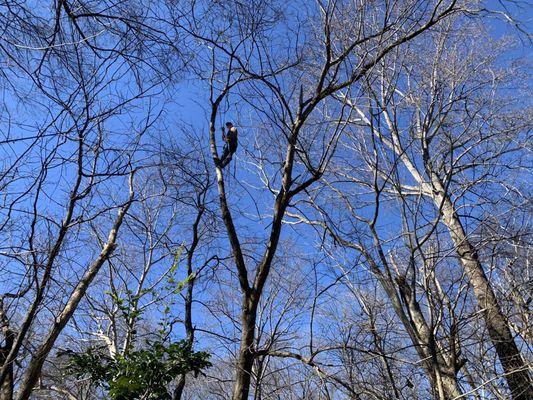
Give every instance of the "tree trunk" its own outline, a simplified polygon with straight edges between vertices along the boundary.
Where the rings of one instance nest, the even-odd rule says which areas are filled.
[[[133,200],[133,191],[130,180],[130,200],[120,209],[109,234],[108,239],[96,260],[88,268],[70,296],[62,311],[56,318],[42,345],[37,349],[29,363],[18,393],[17,400],[28,400],[41,374],[42,368],[45,361],[60,334],[73,315],[79,303],[85,294],[91,283],[103,265],[110,257],[116,246],[115,242],[119,230],[125,216]]]
[[[241,321],[242,327],[240,346],[237,362],[236,374],[233,392],[232,400],[247,400],[249,394],[254,357],[254,344],[255,328],[257,309],[257,302],[250,296],[245,296],[243,300]]]
[[[469,240],[465,231],[450,199],[445,193],[445,189],[437,176],[432,176],[433,192],[433,199],[437,207],[441,208],[444,222],[447,227],[466,274],[472,286],[474,294],[482,311],[489,335],[494,345],[505,375],[513,400],[528,400],[533,399],[533,389],[528,367],[525,363],[514,340],[506,318],[501,309],[497,298],[486,276],[476,250]]]
[[[11,352],[15,339],[15,332],[10,328],[10,324],[5,312],[3,298],[0,298],[0,325],[4,340],[4,345],[0,347],[0,366],[4,367],[9,353]],[[5,378],[0,386],[0,400],[12,400],[13,398],[14,383],[13,368],[13,362],[11,362],[5,366],[7,369]]]
[[[411,174],[421,187],[425,195],[430,196],[443,217],[443,221],[449,232],[462,265],[471,285],[479,306],[483,313],[485,323],[503,369],[505,378],[514,400],[528,400],[533,399],[533,389],[529,372],[529,368],[524,361],[514,340],[506,318],[501,309],[497,298],[490,284],[479,259],[477,251],[470,241],[457,214],[446,188],[441,179],[432,168],[429,154],[424,155],[424,166],[430,181],[425,181],[418,169],[409,159],[400,144],[400,139],[391,119],[385,115],[390,129],[393,133],[392,141],[384,140],[385,144],[397,154]]]
[[[187,342],[192,346],[194,342],[194,328],[192,324],[192,301],[194,282],[194,277],[188,284],[187,290],[187,294],[185,300],[185,328],[187,336]],[[186,378],[187,374],[181,374],[178,379],[176,387],[173,394],[173,400],[181,400],[185,386],[186,382]],[[188,268],[188,276],[191,276],[192,272],[192,268]]]
[[[430,380],[439,400],[450,400],[458,398],[462,396],[457,380],[455,368],[443,352],[441,347],[434,337],[431,327],[429,326],[417,300],[411,289],[404,280],[399,278],[397,282],[401,296],[406,306],[409,317],[406,323],[411,325],[411,329],[407,331],[413,331],[415,337],[411,336],[414,344],[422,350],[418,354],[425,360],[424,365]]]
[[[396,314],[402,322],[421,360],[431,385],[438,394],[439,400],[450,400],[460,397],[462,393],[458,385],[455,372],[454,367],[450,365],[436,344],[420,307],[406,283],[402,280],[398,280],[396,284],[400,292],[401,298],[398,295],[393,283],[392,277],[388,274],[384,275],[376,264],[371,260],[371,270],[380,282],[390,301]],[[407,310],[407,312],[402,305],[402,298]],[[430,351],[432,347],[435,351]]]
[[[12,362],[8,367],[6,378],[4,379],[3,383],[0,388],[0,400],[12,400],[13,398],[14,383],[13,380],[13,366]],[[14,335],[10,338],[6,338],[6,344],[0,351],[0,365],[4,363],[8,353],[13,343]]]
[[[371,272],[379,282],[390,302],[395,313],[400,320],[410,338],[413,345],[420,359],[432,388],[438,393],[438,400],[449,400],[462,397],[462,392],[457,381],[455,366],[450,362],[435,339],[417,300],[410,287],[402,276],[395,280],[390,272],[389,261],[381,247],[377,233],[373,230],[375,247],[378,251],[381,268],[371,254],[362,246],[350,242],[335,234],[332,229],[327,228],[335,240],[345,246],[355,249],[361,253],[369,264]]]
[[[192,318],[192,308],[194,287],[196,278],[193,274],[193,256],[199,242],[199,237],[198,228],[205,209],[203,202],[199,207],[198,213],[192,227],[193,235],[191,246],[187,253],[187,277],[188,275],[187,292],[185,298],[185,309],[184,324],[187,337],[187,341],[190,345],[192,350],[195,333]],[[181,374],[178,379],[177,385],[173,394],[173,400],[181,400],[185,386],[187,374]]]

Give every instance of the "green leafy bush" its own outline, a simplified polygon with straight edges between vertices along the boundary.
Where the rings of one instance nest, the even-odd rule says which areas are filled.
[[[159,341],[148,342],[146,348],[130,351],[125,354],[113,358],[92,347],[81,353],[77,353],[69,351],[64,353],[69,359],[66,373],[78,378],[87,377],[97,385],[108,391],[110,399],[117,400],[156,399],[161,400],[172,399],[167,388],[169,383],[181,374],[191,372],[197,374],[203,369],[211,366],[209,359],[210,355],[205,352],[194,352],[189,344],[185,340],[169,344]]]

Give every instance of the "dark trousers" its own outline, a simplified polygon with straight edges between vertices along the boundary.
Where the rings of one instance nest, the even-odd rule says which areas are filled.
[[[238,145],[237,141],[229,141],[231,142],[227,142],[224,146],[222,155],[220,160],[222,168],[223,167],[225,167],[231,160],[234,153],[236,152]]]

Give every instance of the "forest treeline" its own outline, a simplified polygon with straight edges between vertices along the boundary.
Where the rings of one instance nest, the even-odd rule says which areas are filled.
[[[533,11],[527,1],[421,0],[225,0],[4,0],[0,11],[0,400],[53,399],[78,400],[101,399],[242,400],[533,399],[531,224],[531,41],[527,17]]]

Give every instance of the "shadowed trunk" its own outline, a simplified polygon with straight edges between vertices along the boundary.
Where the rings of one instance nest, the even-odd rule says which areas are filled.
[[[8,320],[4,310],[3,299],[0,299],[0,319],[1,329],[4,339],[4,345],[0,347],[0,365],[4,366],[8,355],[12,348],[15,338],[15,333],[10,329]],[[14,383],[13,378],[13,363],[11,362],[7,366],[7,374],[0,388],[0,400],[12,400],[13,398]]]
[[[407,309],[407,313],[409,317],[407,322],[411,328],[407,330],[412,332],[411,337],[417,348],[419,354],[424,361],[424,366],[426,370],[433,389],[437,395],[436,397],[441,400],[450,400],[459,398],[462,394],[458,384],[456,374],[457,372],[455,367],[446,356],[436,339],[430,326],[429,326],[417,300],[411,288],[403,278],[397,280],[397,283],[401,297]]]
[[[188,280],[184,306],[185,310],[184,323],[187,339],[188,342],[192,348],[194,341],[194,328],[192,320],[192,308],[195,279],[193,268],[193,256],[199,242],[198,228],[203,214],[205,210],[204,206],[200,205],[199,210],[192,228],[193,228],[193,239],[190,248],[187,253],[187,272]],[[186,373],[179,376],[177,384],[173,394],[173,400],[181,400],[186,382]]]
[[[252,370],[255,355],[254,352],[254,345],[255,327],[257,311],[257,302],[252,300],[251,296],[244,298],[242,308],[241,322],[242,326],[241,339],[241,343],[237,360],[236,374],[232,400],[248,400],[251,380]]]

